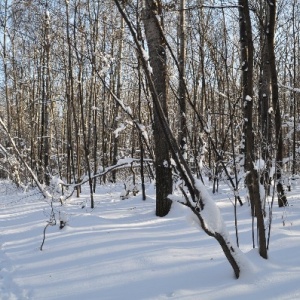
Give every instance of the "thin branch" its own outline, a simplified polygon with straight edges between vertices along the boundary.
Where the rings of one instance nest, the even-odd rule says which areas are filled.
[[[280,83],[277,85],[281,88],[284,88],[297,93],[300,93],[300,88],[296,88],[284,85]]]
[[[143,133],[140,126],[141,124],[137,122],[131,112],[130,107],[124,105],[124,104],[117,96],[107,85],[105,82],[105,81],[100,75],[98,70],[96,70],[96,72],[99,78],[102,82],[105,87],[111,95],[113,98],[126,114],[129,116],[136,127],[141,134],[142,136],[142,138],[148,150],[151,157],[152,158],[154,158],[154,156],[153,152],[152,152],[148,142]]]
[[[116,170],[134,167],[134,168],[139,167],[140,167],[140,164],[136,165],[132,165],[133,162],[140,162],[140,159],[131,159],[131,161],[126,162],[119,164],[114,165],[108,168],[106,168],[106,170],[100,173],[97,173],[92,176],[91,179],[95,179],[96,178],[101,177],[114,170]],[[80,186],[84,184],[90,180],[88,179],[84,179],[78,183],[74,184],[60,183],[62,185],[66,187],[71,187],[71,186],[75,188]],[[144,162],[152,162],[152,160],[150,159],[144,159]]]
[[[194,6],[190,6],[183,9],[183,10],[187,11],[197,9],[207,8],[210,9],[219,9],[236,8],[240,8],[244,6],[238,5],[222,5],[218,6],[208,5],[192,5]],[[180,11],[182,10],[177,10]]]
[[[38,188],[44,197],[45,198],[49,198],[50,195],[46,192],[42,185],[39,181],[36,175],[30,167],[26,162],[19,151],[15,143],[2,119],[1,117],[0,120],[0,124],[7,136],[17,156],[24,165],[29,172],[32,178],[36,184]]]
[[[91,180],[95,179],[96,178],[101,177],[113,171],[114,170],[118,170],[128,168],[135,168],[140,167],[140,164],[134,165],[133,166],[133,162],[140,162],[140,159],[130,159],[130,161],[129,161],[111,166],[111,167],[106,168],[106,170],[100,173],[97,173],[92,176],[91,175]],[[89,180],[89,178],[81,180],[79,183],[73,184],[69,184],[62,182],[60,182],[61,185],[65,187],[71,187],[73,188],[69,195],[64,198],[64,200],[69,199],[73,194],[77,187],[78,187],[88,182]],[[144,162],[147,163],[152,162],[152,159],[144,159]]]
[[[42,243],[40,247],[40,251],[44,250],[43,249],[43,246],[45,242],[46,234],[46,230],[48,227],[49,226],[55,226],[56,224],[55,214],[54,212],[53,203],[51,200],[51,209],[50,220],[49,220],[44,228],[43,233],[43,238]]]

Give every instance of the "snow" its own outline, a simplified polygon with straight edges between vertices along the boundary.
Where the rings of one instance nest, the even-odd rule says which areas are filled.
[[[132,111],[130,107],[128,105],[127,107],[126,105],[125,110],[131,117],[132,115]]]
[[[273,299],[300,299],[300,259],[299,255],[300,239],[300,187],[296,188],[288,194],[289,206],[281,210],[274,204],[272,229],[268,261],[259,257],[257,249],[252,249],[250,209],[248,205],[238,206],[237,212],[241,258],[246,262],[250,262],[243,270],[239,279],[234,279],[232,270],[217,242],[202,231],[189,208],[174,202],[170,213],[164,218],[155,217],[155,191],[153,185],[147,184],[147,198],[144,202],[140,194],[125,200],[120,200],[120,193],[124,188],[122,184],[99,185],[95,195],[95,209],[89,209],[88,188],[84,186],[81,198],[69,198],[63,207],[59,202],[52,203],[57,222],[56,226],[48,226],[43,251],[39,250],[43,236],[43,231],[51,215],[51,206],[37,190],[19,191],[7,181],[0,181],[0,300],[50,300],[105,299],[109,300],[174,299],[194,300],[199,299],[228,299],[232,300]],[[210,220],[214,220],[210,226],[217,226],[218,231],[225,224],[231,237],[234,237],[234,208],[228,197],[230,190],[222,183],[218,194],[212,194],[208,183],[206,187],[196,184],[205,198]],[[59,230],[59,218],[66,222],[66,226]],[[88,203],[85,207],[81,203]]]
[[[153,70],[149,62],[148,63],[147,68],[149,73],[152,74],[153,74]]]
[[[279,82],[279,86],[283,88],[285,88],[289,90],[293,91],[297,93],[300,93],[300,88],[297,88],[289,86],[284,85],[280,83]]]
[[[215,203],[211,198],[206,189],[200,180],[197,180],[195,184],[196,187],[199,191],[204,203],[204,209],[200,213],[205,222],[208,229],[212,232],[225,233],[226,236],[227,234],[226,226],[224,223],[220,213],[219,209]]]
[[[211,131],[211,125],[212,127],[211,120],[211,116],[212,115],[208,114],[208,118],[205,128],[204,127],[205,132],[210,133]]]
[[[265,167],[265,161],[261,158],[259,158],[255,163],[254,168],[259,171],[263,170]]]
[[[146,141],[147,141],[149,140],[147,132],[146,127],[142,124],[137,123],[137,125],[142,134]]]
[[[126,127],[122,122],[119,126],[114,132],[115,137],[117,138],[122,131],[126,129]]]
[[[143,58],[145,61],[149,61],[149,55],[143,47],[141,47],[141,51],[143,56]]]
[[[149,57],[149,55],[143,47],[141,45],[140,50],[141,50],[144,61],[147,63],[147,68],[149,73],[152,74],[153,74],[153,70],[150,64]]]

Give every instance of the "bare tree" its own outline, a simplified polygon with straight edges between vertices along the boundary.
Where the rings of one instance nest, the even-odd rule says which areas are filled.
[[[180,107],[179,116],[180,127],[179,132],[179,142],[183,155],[187,158],[187,122],[186,117],[187,119],[186,98],[186,87],[185,78],[186,66],[185,68],[186,60],[186,35],[185,0],[180,0],[179,24],[178,29],[178,35],[179,45],[178,50],[179,72],[179,84],[178,89],[179,109]]]
[[[143,64],[143,68],[148,81],[157,115],[160,126],[170,149],[177,168],[190,194],[191,200],[190,199],[183,190],[182,190],[186,198],[186,204],[193,212],[197,217],[202,228],[206,234],[213,237],[217,240],[234,271],[236,277],[238,278],[240,273],[240,266],[236,256],[237,255],[235,248],[228,239],[228,237],[217,230],[213,230],[206,225],[205,218],[201,213],[206,207],[208,199],[202,194],[200,184],[194,178],[181,152],[176,140],[173,135],[164,112],[163,107],[161,104],[161,98],[156,89],[156,85],[154,81],[156,79],[153,75],[151,68],[149,69],[148,61],[145,59],[144,52],[139,42],[131,23],[121,6],[118,0],[114,0],[119,10],[128,26],[133,37],[140,57]],[[161,28],[156,26],[151,29],[158,30],[162,33]],[[158,7],[154,6],[153,7],[156,11]]]
[[[40,162],[40,168],[42,172],[41,177],[41,182],[45,182],[46,186],[50,184],[49,164],[50,148],[50,131],[49,124],[50,126],[49,113],[49,106],[51,102],[50,81],[50,43],[50,16],[46,5],[46,9],[44,15],[44,34],[43,45],[42,68],[42,95],[41,128],[40,137],[41,141],[39,158]]]
[[[248,174],[246,178],[247,187],[248,187],[252,211],[252,215],[257,217],[257,224],[259,244],[259,253],[263,258],[267,258],[266,238],[265,236],[264,219],[259,188],[259,180],[257,171],[254,167],[254,163],[255,159],[254,154],[254,139],[252,119],[253,101],[253,56],[254,50],[252,36],[252,30],[248,0],[239,0],[240,41],[241,53],[242,77],[242,86],[243,90],[242,99],[242,104],[244,108],[244,114],[245,122],[244,127],[245,143],[244,148],[245,166],[245,170]]]
[[[149,63],[152,70],[152,76],[156,91],[159,97],[160,104],[166,116],[167,116],[167,73],[166,50],[166,46],[161,31],[161,25],[158,20],[161,13],[161,1],[146,0],[143,15],[143,19],[150,58]],[[156,215],[162,217],[169,213],[171,205],[171,200],[168,199],[168,195],[172,193],[172,174],[168,142],[161,125],[158,114],[158,109],[156,105],[154,105],[154,122],[153,126],[155,147],[155,158],[156,180]]]
[[[267,31],[266,29],[268,52],[268,59],[270,68],[271,84],[272,97],[272,101],[275,117],[275,134],[276,156],[276,173],[277,185],[278,203],[279,207],[286,206],[287,204],[287,199],[284,190],[282,180],[283,156],[283,146],[282,125],[280,103],[279,99],[278,82],[278,78],[276,64],[275,47],[274,41],[275,37],[277,1],[275,0],[268,1],[267,22]]]
[[[10,113],[11,108],[10,99],[8,89],[8,59],[7,46],[8,32],[7,23],[9,10],[8,9],[8,0],[5,0],[3,9],[4,13],[3,20],[3,55],[4,77],[5,91],[6,111],[6,118],[8,131],[10,134],[11,130],[11,111]]]

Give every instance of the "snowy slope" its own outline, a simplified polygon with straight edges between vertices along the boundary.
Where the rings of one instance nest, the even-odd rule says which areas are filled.
[[[142,201],[140,195],[121,201],[120,197],[121,187],[116,185],[99,186],[95,199],[96,208],[92,210],[88,208],[88,197],[72,198],[62,208],[58,202],[54,206],[54,211],[58,220],[60,214],[67,218],[67,226],[60,230],[59,225],[47,227],[45,244],[40,252],[43,235],[43,231],[51,212],[51,206],[35,190],[25,193],[18,191],[7,182],[0,182],[0,300],[23,299],[46,300],[55,299],[90,299],[116,299],[129,300],[152,299],[283,299],[300,299],[300,198],[296,189],[288,195],[290,206],[282,210],[274,206],[272,231],[270,243],[269,260],[264,260],[259,257],[256,249],[252,249],[251,222],[248,204],[238,208],[239,234],[240,247],[253,266],[242,273],[240,279],[235,279],[231,268],[218,244],[201,230],[191,214],[189,209],[175,202],[170,214],[164,218],[156,218],[154,210],[155,203],[153,186],[147,188],[147,201]],[[224,185],[219,193],[212,196],[219,207],[233,240],[234,236],[233,206],[227,189]]]

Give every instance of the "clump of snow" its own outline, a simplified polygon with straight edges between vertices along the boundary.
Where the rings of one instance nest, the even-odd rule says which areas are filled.
[[[170,162],[171,166],[176,167],[177,165],[173,158],[170,158]]]
[[[61,187],[62,184],[64,184],[63,180],[62,180],[57,176],[52,176],[51,179],[50,183],[51,185]]]
[[[195,186],[198,190],[200,193],[201,198],[204,204],[204,208],[200,213],[205,223],[207,228],[212,232],[224,233],[227,235],[226,227],[221,216],[220,211],[216,204],[215,203],[211,198],[206,188],[200,180],[195,180]]]
[[[120,133],[121,132],[126,129],[126,127],[124,123],[121,123],[119,126],[114,132],[115,137],[118,137]]]
[[[145,61],[148,61],[149,59],[149,55],[145,50],[145,49],[141,47],[142,54]]]
[[[265,167],[265,161],[261,158],[259,158],[255,163],[254,168],[259,171],[263,170]]]
[[[143,124],[139,124],[139,122],[137,125],[142,134],[146,141],[147,141],[149,140],[148,135],[146,128]]]
[[[132,116],[132,111],[130,107],[128,105],[127,107],[126,105],[125,110],[128,114]]]
[[[207,153],[206,144],[204,141],[202,148],[201,147],[201,151],[199,161],[199,168],[202,169],[204,164],[205,156],[206,151]]]
[[[118,160],[117,165],[128,164],[132,164],[130,163],[134,162],[134,159],[130,157],[126,158],[123,158]]]
[[[148,62],[147,68],[150,74],[153,74],[153,70],[150,64],[150,62]]]
[[[269,178],[273,178],[276,170],[275,169],[274,163],[270,169],[269,176]]]
[[[211,119],[211,115],[212,114],[208,113],[207,120],[207,122],[204,129],[207,133],[210,133],[211,131],[211,125],[212,127]]]
[[[166,169],[167,168],[169,167],[169,164],[167,160],[164,160],[163,165]]]

